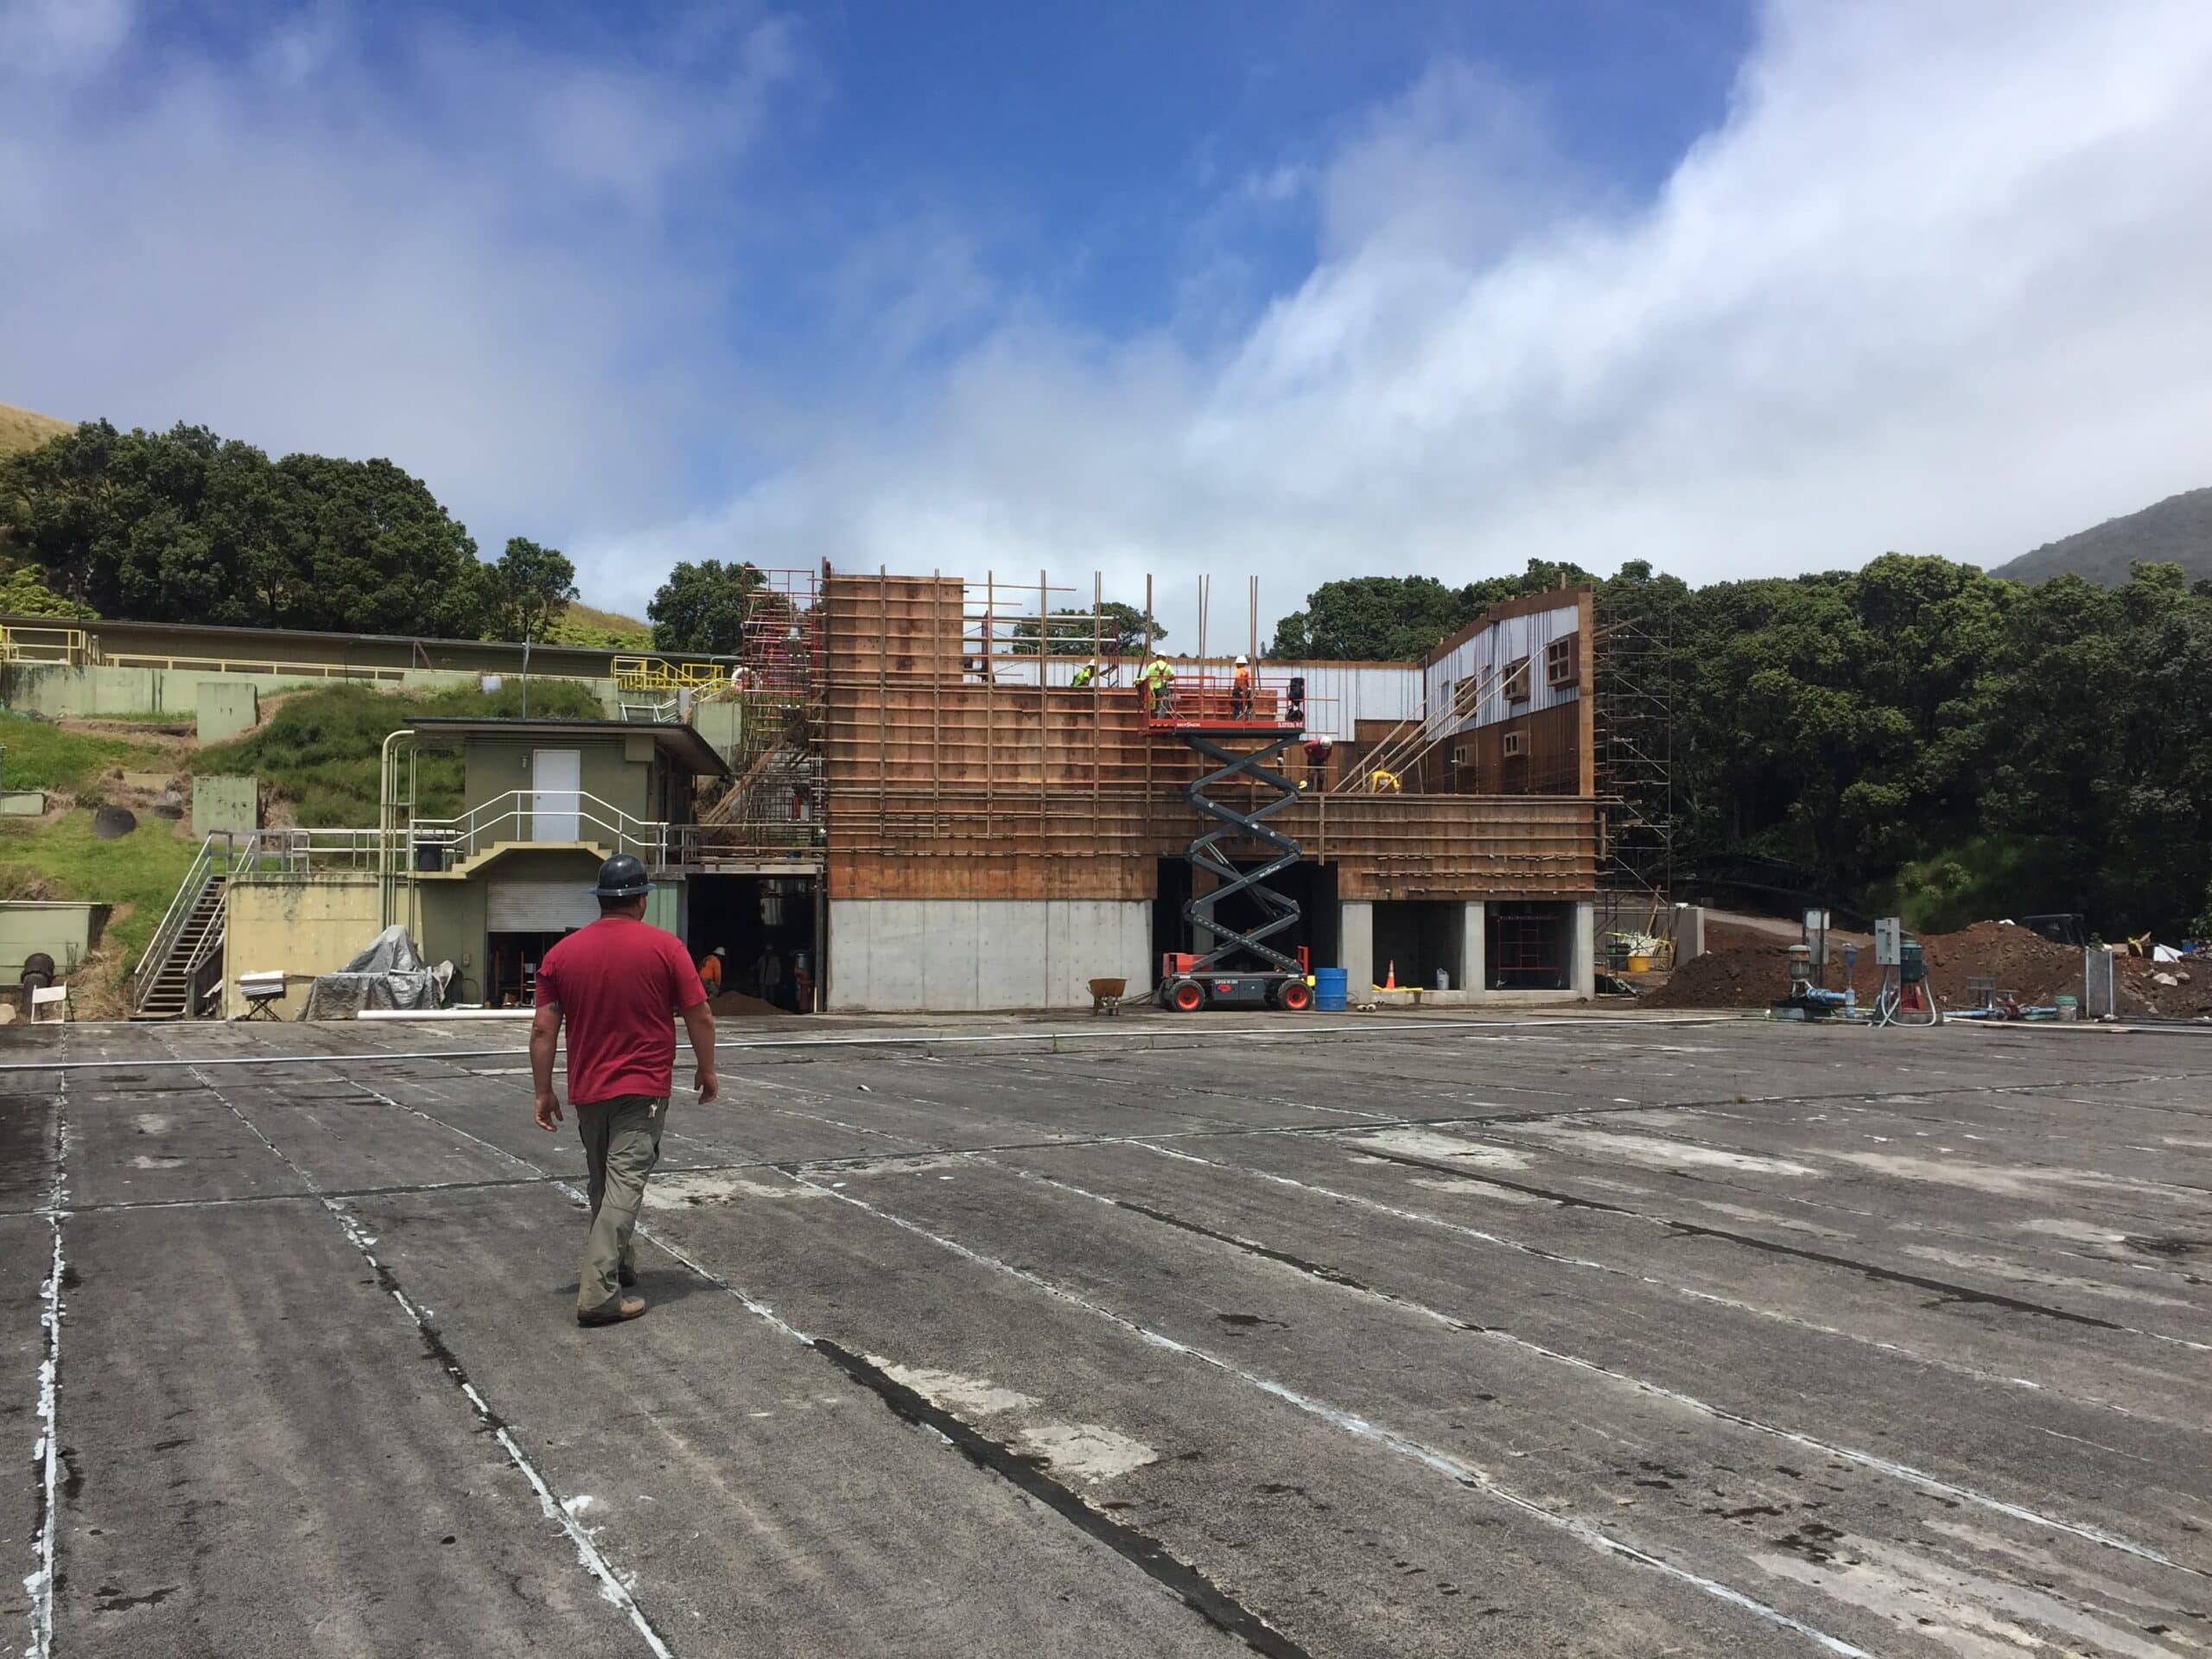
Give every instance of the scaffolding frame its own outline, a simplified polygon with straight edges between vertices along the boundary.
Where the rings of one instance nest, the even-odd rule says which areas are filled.
[[[1674,690],[1671,618],[1663,615],[1655,623],[1630,613],[1600,588],[1593,623],[1593,738],[1599,818],[1598,904],[1592,944],[1602,961],[1612,934],[1631,932],[1673,938],[1675,846],[1681,819],[1673,777]]]

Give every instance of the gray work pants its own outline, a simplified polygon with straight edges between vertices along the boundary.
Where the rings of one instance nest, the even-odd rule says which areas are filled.
[[[626,1096],[574,1106],[588,1168],[588,1196],[592,1218],[579,1272],[578,1311],[585,1313],[599,1307],[620,1293],[620,1272],[634,1268],[633,1236],[647,1178],[656,1164],[668,1102],[665,1096]]]

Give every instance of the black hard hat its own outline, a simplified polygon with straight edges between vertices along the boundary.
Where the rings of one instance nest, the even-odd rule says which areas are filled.
[[[596,896],[604,899],[625,899],[643,897],[648,893],[651,884],[645,869],[640,860],[631,855],[620,854],[606,861],[601,868],[594,892]]]

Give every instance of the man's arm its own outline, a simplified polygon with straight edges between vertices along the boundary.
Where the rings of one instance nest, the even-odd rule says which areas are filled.
[[[714,1019],[708,1001],[702,999],[680,1012],[696,1060],[695,1087],[701,1103],[712,1102],[718,1095],[718,1080],[715,1068]]]
[[[563,1110],[553,1087],[553,1069],[562,1019],[559,1003],[542,1001],[535,1010],[529,1046],[534,1093],[534,1118],[540,1128],[549,1132],[554,1132],[562,1120]]]

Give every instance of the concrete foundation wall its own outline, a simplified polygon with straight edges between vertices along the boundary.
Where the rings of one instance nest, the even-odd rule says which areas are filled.
[[[66,976],[81,963],[99,938],[110,908],[105,904],[41,900],[0,902],[0,987],[11,997],[28,956],[41,952],[53,957],[58,975]]]
[[[312,975],[340,969],[378,932],[381,908],[379,885],[375,876],[347,874],[234,884],[227,890],[222,1001],[224,1018],[236,1018],[247,1011],[235,985],[240,973],[279,970],[297,977],[276,1010],[284,1018],[296,1018],[304,1005]]]
[[[257,780],[251,776],[226,775],[195,775],[193,779],[192,832],[194,837],[202,839],[215,832],[250,833],[258,828]]]
[[[1152,906],[1148,901],[1087,900],[833,899],[829,904],[827,1007],[839,1010],[945,1011],[1089,1007],[1090,977],[1124,977],[1133,995],[1150,988]]]

